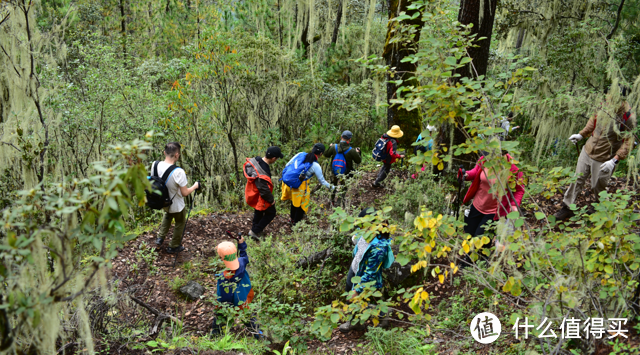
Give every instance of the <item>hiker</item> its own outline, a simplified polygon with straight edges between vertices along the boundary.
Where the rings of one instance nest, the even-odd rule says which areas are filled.
[[[363,285],[370,282],[375,281],[374,288],[381,289],[383,285],[382,270],[391,267],[395,259],[390,244],[391,241],[389,233],[380,233],[368,243],[363,236],[354,235],[354,239],[357,238],[355,247],[352,254],[353,258],[346,280],[346,291],[349,292],[349,299],[353,298],[363,291]],[[343,332],[348,332],[352,330],[360,330],[364,329],[364,325],[360,323],[356,325],[352,325],[350,321],[339,326],[339,330]],[[376,211],[372,208],[365,208],[359,213],[358,217],[363,217]],[[384,328],[388,327],[388,319],[385,318],[381,320],[378,326]],[[354,285],[351,280],[355,276],[360,277],[360,285]],[[380,318],[384,317],[384,314],[380,314]]]
[[[163,220],[156,241],[157,246],[162,245],[172,223],[175,219],[175,224],[172,239],[166,251],[171,254],[183,251],[182,240],[184,230],[186,225],[187,211],[185,205],[184,198],[200,187],[199,182],[195,182],[192,187],[187,187],[187,178],[183,169],[175,166],[180,157],[181,147],[178,142],[168,142],[164,149],[165,160],[152,163],[151,172],[151,176],[164,176],[165,172],[170,171],[169,176],[164,180],[172,202],[169,207],[164,208],[165,212]]]
[[[354,169],[354,164],[360,164],[362,160],[360,148],[351,149],[350,143],[353,136],[352,132],[347,130],[342,133],[340,142],[336,145],[332,143],[329,148],[323,153],[324,157],[331,158],[333,163],[331,165],[333,174],[331,177],[331,182],[336,186],[346,183],[344,179],[349,178],[353,175]],[[331,197],[331,201],[334,201],[336,190],[334,190]],[[341,202],[341,198],[340,196],[338,203],[340,206]]]
[[[419,154],[416,152],[420,151],[424,153],[433,149],[433,146],[434,140],[431,138],[427,143],[426,145],[418,144],[420,145],[414,145],[414,153],[415,155]],[[432,134],[435,131],[436,127],[434,126],[428,125],[427,128]],[[421,133],[420,133],[416,141],[416,143],[420,142],[424,140]]]
[[[399,158],[404,158],[405,156],[397,153],[397,139],[403,136],[403,132],[398,125],[394,125],[379,139],[374,148],[373,153],[373,158],[377,161],[381,161],[383,164],[372,187],[382,187],[381,182],[385,180],[391,169],[391,164],[395,162]]]
[[[474,237],[481,236],[486,236],[492,239],[485,229],[486,225],[489,221],[496,221],[513,211],[517,211],[524,195],[523,174],[515,164],[511,164],[510,171],[507,182],[511,182],[515,178],[515,188],[512,192],[507,183],[505,187],[497,187],[501,190],[506,189],[500,203],[491,192],[491,186],[497,182],[495,178],[489,179],[487,175],[500,175],[500,172],[489,172],[484,167],[484,155],[478,161],[475,167],[464,174],[464,179],[468,181],[473,181],[466,194],[463,200],[463,205],[474,199],[467,216],[466,212],[464,220],[465,223],[464,232]],[[512,157],[506,153],[502,155],[508,162],[512,162]],[[467,254],[463,261],[470,264],[470,259]]]
[[[417,146],[414,142],[414,154],[418,156],[418,151],[422,152],[423,154],[433,149],[434,140],[431,138],[426,145],[418,144]],[[424,162],[419,172],[411,175],[411,179],[416,179],[419,173],[426,171],[426,165]],[[428,125],[427,128],[432,135],[436,128],[435,126]],[[420,133],[417,139],[416,143],[423,141],[424,139]]]
[[[273,189],[273,185],[271,177],[270,165],[276,162],[278,158],[284,158],[279,147],[273,146],[267,149],[264,157],[247,158],[243,168],[244,175],[247,179],[247,183],[245,189],[245,199],[248,205],[254,208],[254,216],[252,226],[248,234],[255,239],[259,239],[267,225],[276,217],[276,211],[274,197],[272,193]]]
[[[325,146],[321,143],[316,143],[313,147],[310,153],[302,152],[295,155],[286,165],[282,173],[282,190],[281,201],[291,200],[291,213],[290,211],[291,223],[294,225],[304,217],[308,209],[310,195],[307,181],[315,175],[322,185],[333,190],[336,187],[325,180],[320,166],[317,162],[318,158],[325,152]]]
[[[584,128],[577,134],[570,135],[569,139],[574,145],[585,137],[589,137],[579,156],[576,169],[577,180],[568,187],[564,197],[561,209],[554,215],[557,220],[564,220],[574,216],[574,212],[568,207],[576,202],[576,198],[583,188],[586,180],[590,177],[591,189],[597,201],[599,201],[599,193],[605,189],[619,161],[625,159],[633,148],[634,140],[633,132],[637,125],[636,114],[631,112],[629,103],[623,99],[616,112],[616,117],[608,122],[604,119],[598,120],[597,114],[590,118]],[[588,213],[593,213],[594,209],[590,205]],[[626,89],[622,89],[624,96]]]
[[[250,278],[246,268],[249,263],[247,251],[247,245],[244,238],[240,236],[237,248],[233,242],[225,241],[220,243],[217,247],[217,252],[224,264],[226,268],[221,274],[216,275],[218,280],[217,285],[217,300],[225,305],[245,309],[252,301],[255,294],[251,284]],[[262,333],[259,329],[253,317],[248,324],[244,324],[251,330],[257,340]],[[220,335],[222,325],[218,323],[218,317],[217,313],[212,322],[212,335]]]
[[[507,117],[502,119],[501,123],[501,127],[505,132],[499,134],[498,137],[499,140],[502,141],[506,140],[507,136],[512,132],[518,129],[519,127],[520,126],[516,126],[512,128],[511,127],[511,123],[513,120],[514,116],[513,112],[509,112]]]

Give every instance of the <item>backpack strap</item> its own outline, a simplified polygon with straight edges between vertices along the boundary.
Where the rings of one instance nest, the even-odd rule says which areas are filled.
[[[353,148],[351,146],[342,154],[345,155],[345,159],[346,158],[346,154]]]
[[[171,166],[167,168],[162,177],[163,182],[166,184],[167,181],[173,172],[174,170],[178,168],[176,165],[171,165]],[[157,171],[157,166],[156,168],[156,173]]]
[[[157,166],[159,162],[158,161],[154,161],[152,164],[152,176],[159,176],[158,173]]]

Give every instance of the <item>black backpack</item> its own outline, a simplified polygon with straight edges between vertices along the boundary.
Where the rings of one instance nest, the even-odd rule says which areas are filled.
[[[162,177],[159,177],[158,172],[158,166],[159,162],[155,161],[152,163],[153,169],[152,176],[148,176],[147,178],[151,183],[151,190],[147,190],[145,191],[147,199],[146,205],[153,209],[159,210],[168,207],[172,204],[172,198],[170,198],[168,189],[166,185],[166,182],[170,177],[174,170],[178,168],[177,166],[173,165],[167,168]]]

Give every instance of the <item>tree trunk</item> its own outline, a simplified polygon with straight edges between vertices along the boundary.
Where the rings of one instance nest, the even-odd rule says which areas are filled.
[[[126,30],[126,18],[125,11],[124,0],[120,0],[119,5],[120,3],[121,21],[122,42],[123,54],[123,62],[126,67],[126,35],[127,37]]]
[[[337,42],[338,35],[343,11],[343,5],[341,2],[338,7],[338,11],[336,15],[335,25],[334,28],[331,41],[331,45],[334,46]]]
[[[417,26],[417,30],[415,36],[411,42],[391,43],[395,22],[388,22],[387,36],[383,53],[386,63],[390,68],[394,68],[394,74],[387,74],[387,101],[389,104],[387,111],[387,122],[388,126],[397,125],[404,131],[404,135],[398,142],[410,152],[411,145],[417,138],[421,131],[421,118],[418,110],[408,111],[397,105],[391,105],[390,100],[397,97],[396,91],[398,87],[393,81],[400,79],[404,80],[412,77],[417,68],[417,64],[408,62],[402,62],[402,59],[414,53],[418,50],[418,44],[420,36],[420,31],[424,24],[421,16],[417,16],[414,20],[403,20],[402,24],[406,26]],[[401,12],[405,12],[411,17],[416,11],[407,9],[412,0],[389,0],[389,19],[396,17]],[[418,85],[417,80],[406,80],[402,85]]]
[[[488,65],[489,53],[497,0],[462,0],[460,4],[460,8],[458,16],[458,20],[461,24],[466,25],[473,24],[470,35],[476,34],[475,47],[466,48],[472,61],[468,64],[456,70],[455,72],[461,76],[455,79],[457,81],[464,77],[471,78],[475,78],[486,75]],[[459,156],[453,156],[452,163],[454,169],[461,165],[468,169],[474,166],[479,154],[464,154]],[[456,117],[456,123],[453,132],[453,139],[452,146],[456,146],[465,142],[467,138],[464,132],[464,122],[458,117]],[[446,124],[440,132],[438,141],[447,145],[451,142],[451,127]],[[482,17],[480,12],[482,9]]]
[[[473,24],[470,35],[476,34],[478,39],[484,37],[485,39],[473,41],[476,47],[466,48],[472,61],[469,64],[458,69],[457,72],[463,77],[473,77],[486,75],[488,63],[490,44],[495,16],[497,0],[462,0],[460,6],[458,17],[458,21],[464,25]],[[480,14],[481,9],[483,12],[481,17]]]

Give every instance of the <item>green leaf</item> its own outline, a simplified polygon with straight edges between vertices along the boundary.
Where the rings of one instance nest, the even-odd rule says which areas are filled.
[[[510,212],[507,216],[507,218],[511,219],[515,219],[519,217],[519,212],[517,211],[512,211],[514,212]]]
[[[608,274],[613,274],[614,271],[611,265],[607,265],[604,267],[604,271]]]
[[[515,219],[514,226],[515,228],[519,228],[523,226],[524,224],[524,220],[520,218],[516,220]]]
[[[117,211],[118,209],[118,205],[115,199],[116,198],[110,197],[107,198],[107,204],[108,202],[109,206],[112,210]]]
[[[396,260],[401,266],[405,266],[410,260],[410,258],[404,254],[399,254],[396,259]]]
[[[451,66],[455,66],[457,63],[457,61],[455,57],[451,56],[445,59],[444,63]]]
[[[338,322],[340,319],[340,315],[337,313],[332,313],[330,317],[333,324],[338,323]]]
[[[537,220],[540,220],[544,218],[545,216],[545,214],[541,212],[535,212],[535,216]]]

